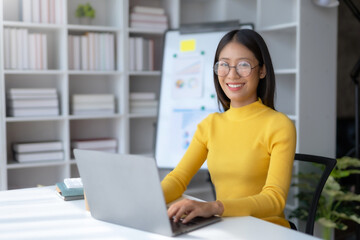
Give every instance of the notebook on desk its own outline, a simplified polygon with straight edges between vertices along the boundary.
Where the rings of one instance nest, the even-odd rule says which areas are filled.
[[[74,153],[90,209],[91,215],[96,219],[125,226],[169,236],[175,236],[210,224],[222,220],[218,217],[204,218],[197,218],[188,224],[176,223],[169,219],[156,164],[154,159],[137,155],[115,154],[97,151],[75,149]]]

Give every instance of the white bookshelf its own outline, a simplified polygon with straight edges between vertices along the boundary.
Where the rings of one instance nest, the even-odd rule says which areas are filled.
[[[129,112],[129,93],[136,91],[148,91],[155,92],[159,100],[161,74],[163,31],[133,28],[129,28],[129,13],[132,6],[138,5],[163,7],[168,17],[170,28],[178,28],[180,24],[232,20],[236,19],[243,23],[253,23],[268,44],[273,61],[277,82],[276,108],[290,117],[297,129],[297,152],[335,157],[336,50],[337,10],[317,7],[311,1],[291,0],[124,0],[63,0],[63,24],[22,23],[19,13],[21,0],[0,0],[4,12],[0,12],[0,45],[3,46],[3,28],[26,28],[30,32],[45,33],[48,37],[48,70],[17,70],[4,68],[4,52],[2,47],[0,51],[0,96],[1,100],[0,127],[0,190],[24,187],[32,187],[38,184],[50,185],[65,178],[78,176],[76,165],[71,153],[70,143],[73,138],[113,137],[118,140],[118,152],[152,156],[154,149],[155,126],[157,118],[156,114]],[[85,71],[68,69],[67,36],[72,33],[109,32],[115,34],[115,71]],[[60,115],[53,117],[36,117],[16,118],[6,116],[5,91],[13,87],[49,87],[57,89],[60,102]],[[61,140],[64,145],[65,160],[61,161],[22,164],[14,162],[11,150],[11,143],[15,141],[34,141],[49,140],[49,138]],[[108,93],[116,95],[116,112],[109,115],[73,116],[70,111],[71,95],[76,93]],[[153,39],[155,43],[155,71],[129,71],[129,38],[135,36]],[[96,11],[96,17],[90,25],[80,25],[74,14],[77,4],[90,2]],[[298,204],[292,197],[293,192],[289,196],[289,210]],[[294,173],[298,172],[300,166],[294,165]],[[200,186],[195,183],[196,189],[188,189],[193,192]],[[199,176],[201,182],[207,176]],[[210,191],[207,185],[204,190]],[[161,175],[167,174],[164,170]]]

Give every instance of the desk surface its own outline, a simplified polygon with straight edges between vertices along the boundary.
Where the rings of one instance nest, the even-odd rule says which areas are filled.
[[[65,202],[55,194],[55,187],[42,187],[17,190],[4,191],[0,192],[0,239],[77,239],[158,239],[225,239],[267,239],[286,240],[290,239],[295,240],[309,240],[317,238],[298,232],[252,217],[239,217],[225,218],[220,222],[174,238],[167,237],[100,221],[92,218],[89,212],[85,211],[85,205],[83,200]]]

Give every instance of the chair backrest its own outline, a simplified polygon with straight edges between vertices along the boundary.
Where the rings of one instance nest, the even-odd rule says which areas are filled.
[[[317,184],[315,190],[312,200],[310,204],[310,208],[308,213],[308,217],[306,223],[306,227],[305,232],[308,234],[313,235],[315,220],[318,203],[323,189],[326,182],[330,174],[334,168],[336,164],[336,159],[319,156],[304,154],[295,154],[295,156],[294,160],[297,161],[315,163],[320,164],[325,166],[325,167]]]

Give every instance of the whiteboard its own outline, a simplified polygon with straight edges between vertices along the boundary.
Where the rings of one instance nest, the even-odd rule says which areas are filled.
[[[213,65],[216,49],[220,39],[229,31],[199,32],[201,33],[182,34],[177,30],[170,30],[165,33],[164,49],[159,107],[156,135],[155,156],[158,167],[163,168],[173,168],[179,163],[191,141],[197,127],[197,124],[211,113],[219,111],[217,102],[217,98],[213,80]],[[201,168],[208,168],[205,163]]]

